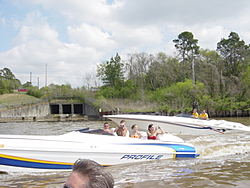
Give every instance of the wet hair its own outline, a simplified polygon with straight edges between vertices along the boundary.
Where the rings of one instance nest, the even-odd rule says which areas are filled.
[[[150,129],[153,125],[154,124],[149,124],[148,127],[149,132],[150,130]]]
[[[134,129],[134,127],[138,126],[135,124],[131,126],[131,129]]]
[[[73,168],[73,173],[75,172],[80,173],[83,177],[83,178],[88,180],[84,185],[84,187],[82,188],[113,188],[114,186],[114,180],[112,175],[107,171],[98,163],[92,160],[88,159],[79,159],[74,163]]]

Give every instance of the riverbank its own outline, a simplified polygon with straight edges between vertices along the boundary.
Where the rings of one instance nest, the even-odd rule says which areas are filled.
[[[103,115],[108,115],[118,113],[112,111],[112,113],[111,114],[108,110],[107,112],[103,112],[98,115],[88,116],[73,114],[75,115],[61,114],[62,115],[58,114],[49,115],[42,117],[20,117],[4,118],[0,118],[0,123],[11,122],[58,122],[62,121],[63,122],[69,122],[88,121],[108,121],[108,119],[103,117]],[[243,114],[241,113],[243,112],[237,112],[239,113],[234,112],[236,113],[224,113],[220,115],[216,114],[212,116],[209,113],[209,118],[215,119],[232,118],[245,118],[249,117],[249,113]],[[119,112],[119,114],[131,114],[154,115],[173,116],[177,115],[181,113],[171,113],[167,114],[164,112],[157,112],[153,111],[149,112]],[[189,112],[183,112],[186,114],[192,114]]]
[[[192,112],[193,107],[191,106],[187,109],[183,110],[175,109],[161,110],[159,106],[159,103],[156,102],[135,100],[123,99],[106,99],[101,102],[98,103],[104,103],[108,105],[113,107],[113,109],[118,109],[119,113],[130,114],[144,114],[161,115],[174,116],[183,113],[187,114],[191,114]],[[219,111],[214,109],[208,109],[204,108],[208,114],[210,118],[221,117],[250,117],[250,112],[249,110],[245,111],[241,110],[223,110]],[[202,109],[204,107],[200,106],[199,105],[198,110],[198,111]]]
[[[39,115],[30,114],[26,115],[19,115],[22,113],[17,113],[19,108],[29,108],[29,112],[31,111],[32,105],[37,104],[36,106],[41,106],[39,105],[43,99],[36,98],[32,96],[25,94],[5,94],[0,96],[0,112],[8,109],[13,109],[13,114],[12,119],[15,121],[47,121],[47,117],[51,118],[52,116],[52,121],[75,121],[74,115],[61,113],[57,115],[58,112],[50,112],[49,107],[43,109],[44,113],[38,112]],[[108,109],[99,109],[99,113],[100,112],[105,114],[110,112],[114,113],[133,114],[148,114],[155,115],[174,116],[183,113],[187,114],[191,114],[192,110],[191,106],[189,110],[184,111],[172,109],[167,111],[159,110],[159,105],[157,102],[143,101],[139,100],[135,101],[136,100],[122,99],[106,99],[98,102],[104,104],[100,106],[104,106]],[[223,111],[219,111],[207,109],[206,110],[210,118],[237,117],[250,117],[250,111],[237,110]],[[102,116],[98,114],[98,108],[95,114],[88,116],[93,120],[102,120]],[[0,121],[4,121],[4,117],[8,117],[0,115]],[[79,118],[85,120],[83,116]],[[38,107],[34,107],[35,111]],[[12,104],[16,107],[11,107]],[[110,109],[112,111],[106,111]],[[44,114],[40,117],[38,116]],[[78,121],[79,119],[75,120]]]

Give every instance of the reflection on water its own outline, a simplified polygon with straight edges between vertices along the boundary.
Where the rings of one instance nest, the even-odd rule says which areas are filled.
[[[159,188],[168,187],[172,188],[201,187],[223,187],[227,188],[234,187],[249,187],[250,181],[249,175],[250,173],[250,133],[240,133],[236,133],[208,135],[199,136],[195,135],[178,135],[188,142],[192,143],[201,155],[198,159],[167,160],[151,161],[141,163],[112,166],[106,169],[111,172],[115,179],[115,187],[120,188],[154,187]],[[96,121],[94,122],[88,121],[82,122],[25,122],[13,123],[15,122],[0,123],[0,130],[1,134],[57,135],[62,134],[85,127],[96,128],[102,128],[104,122]],[[23,187],[31,188],[36,187],[61,188],[70,172],[51,172],[49,173],[20,173],[0,174],[0,187]],[[240,122],[250,126],[250,118],[228,118],[225,120]],[[110,122],[112,128],[117,125]]]

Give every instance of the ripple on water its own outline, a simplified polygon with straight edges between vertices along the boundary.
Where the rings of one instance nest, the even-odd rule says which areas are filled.
[[[168,187],[172,188],[197,187],[223,187],[227,188],[240,187],[249,187],[250,181],[249,177],[250,171],[250,133],[231,133],[218,135],[180,135],[185,141],[192,143],[201,155],[201,157],[196,159],[169,160],[151,161],[141,163],[112,166],[106,169],[111,172],[115,179],[115,187],[123,188],[146,187],[162,188]],[[86,127],[95,128],[102,128],[104,122],[95,122],[44,122],[0,123],[0,133],[2,134],[57,135]],[[70,172],[56,172],[54,173],[20,173],[0,174],[0,187],[36,187],[61,188]],[[111,123],[111,127],[118,126]]]

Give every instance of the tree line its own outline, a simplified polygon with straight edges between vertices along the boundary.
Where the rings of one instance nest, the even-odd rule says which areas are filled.
[[[51,99],[51,100],[55,98],[68,98],[66,99],[73,98],[78,98],[78,100],[83,101],[84,101],[84,97],[87,96],[89,97],[89,91],[88,93],[85,87],[79,88],[72,88],[70,84],[69,83],[60,85],[50,84],[49,86],[43,87],[39,89],[37,86],[33,86],[32,83],[28,82],[22,84],[19,79],[18,80],[9,68],[2,68],[4,69],[0,69],[0,94],[14,93],[14,89],[20,89],[24,88],[28,90],[27,94],[38,98],[46,98],[44,97]],[[1,104],[5,101],[0,101]]]
[[[28,82],[22,85],[21,83],[8,68],[0,69],[0,94],[9,93],[14,89],[19,88],[29,88],[29,94],[38,97],[49,96],[82,96],[80,97],[90,96],[99,99],[107,99],[111,100],[118,99],[125,99],[137,101],[153,102],[158,104],[158,109],[164,112],[185,111],[191,111],[193,101],[198,101],[200,108],[204,108],[210,113],[216,113],[237,110],[250,111],[250,101],[249,97],[250,91],[250,46],[245,43],[236,32],[231,32],[227,38],[222,38],[217,44],[216,50],[202,49],[198,44],[198,39],[195,39],[193,33],[185,30],[176,37],[173,41],[177,53],[170,56],[162,52],[157,54],[139,53],[128,54],[126,60],[122,60],[118,53],[109,60],[101,62],[97,67],[96,77],[102,81],[102,85],[93,92],[89,86],[80,88],[73,89],[70,84],[56,85],[52,84],[49,86],[39,89]]]
[[[210,112],[216,113],[235,110],[249,111],[250,107],[250,101],[249,97],[250,91],[250,46],[243,41],[236,32],[231,32],[227,38],[222,38],[217,44],[216,50],[203,49],[198,46],[198,39],[194,39],[194,35],[190,32],[184,31],[177,36],[179,37],[173,40],[177,53],[176,55],[168,56],[162,52],[155,55],[146,53],[142,53],[128,54],[127,61],[122,61],[118,53],[108,61],[102,62],[97,69],[97,76],[102,80],[103,85],[96,95],[100,97],[111,98],[129,98],[135,100],[144,100],[158,102],[160,110],[168,112],[171,111],[191,111],[193,101],[198,101],[200,107],[205,109]]]

